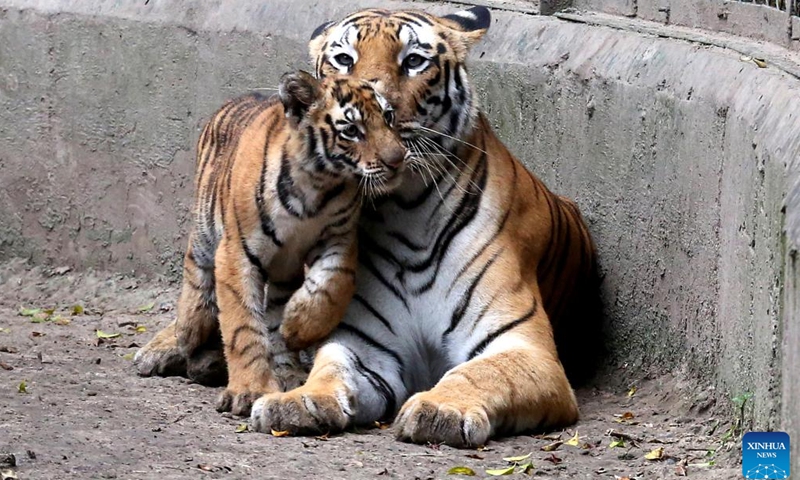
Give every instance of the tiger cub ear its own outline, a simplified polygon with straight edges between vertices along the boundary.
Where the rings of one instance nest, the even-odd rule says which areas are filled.
[[[491,22],[491,14],[488,8],[481,6],[477,6],[471,8],[441,17],[446,25],[457,32],[457,36],[467,49],[468,49],[482,38],[490,26]]]
[[[286,116],[294,127],[304,118],[310,107],[321,97],[321,90],[319,82],[310,74],[304,71],[284,74],[281,78],[278,91],[279,97],[283,105]]]

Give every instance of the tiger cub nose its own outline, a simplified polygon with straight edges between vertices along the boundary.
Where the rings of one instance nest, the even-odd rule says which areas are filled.
[[[392,169],[398,169],[403,162],[406,156],[406,149],[398,146],[384,150],[380,160],[388,167]]]

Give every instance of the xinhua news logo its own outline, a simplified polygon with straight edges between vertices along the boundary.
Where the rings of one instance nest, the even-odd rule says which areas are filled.
[[[790,436],[783,432],[747,432],[742,439],[742,466],[743,474],[746,479],[788,479],[790,474]]]

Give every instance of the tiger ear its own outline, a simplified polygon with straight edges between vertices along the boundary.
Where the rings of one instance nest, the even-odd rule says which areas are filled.
[[[470,48],[482,38],[488,29],[491,23],[491,14],[488,8],[481,6],[476,6],[471,8],[441,17],[446,25],[458,33],[456,36],[467,50]]]
[[[319,26],[312,32],[310,40],[314,40],[315,39],[321,35],[331,26],[336,22],[332,21],[328,21],[330,22],[326,22]]]
[[[309,53],[312,60],[315,64],[317,60],[324,52],[322,52],[328,30],[337,22],[331,21],[324,23],[316,28],[312,34],[309,43]]]
[[[321,97],[321,90],[319,82],[310,74],[304,71],[297,72],[284,74],[281,78],[278,91],[279,97],[283,105],[286,117],[294,127],[299,124],[306,115],[311,106]]]

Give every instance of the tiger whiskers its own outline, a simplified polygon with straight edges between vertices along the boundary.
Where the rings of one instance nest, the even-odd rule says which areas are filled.
[[[425,168],[431,176],[431,180],[441,200],[444,201],[444,197],[439,187],[436,176],[431,167],[432,167],[438,171],[436,172],[441,174],[440,166],[435,163],[429,162],[424,162],[424,158],[429,158],[432,153],[423,143],[419,143],[412,141],[412,144],[417,152],[411,164],[415,164],[421,167],[419,171],[427,188],[427,183],[424,179],[424,175],[421,168]]]
[[[426,145],[431,156],[436,157],[448,163],[450,167],[456,170],[464,170],[469,176],[474,172],[474,168],[452,153],[448,151],[432,140],[420,135],[419,140]],[[450,172],[449,169],[439,166],[451,179],[455,185],[462,193],[469,194],[476,194],[476,192],[467,190]],[[482,193],[482,189],[473,181],[470,178],[466,183],[477,191],[477,193]],[[460,168],[453,160],[458,161],[464,168]]]
[[[457,142],[474,149],[484,154],[488,155],[488,152],[470,143],[448,134],[437,130],[422,126],[423,125],[417,125],[416,128],[420,130],[442,136],[451,140]]]

